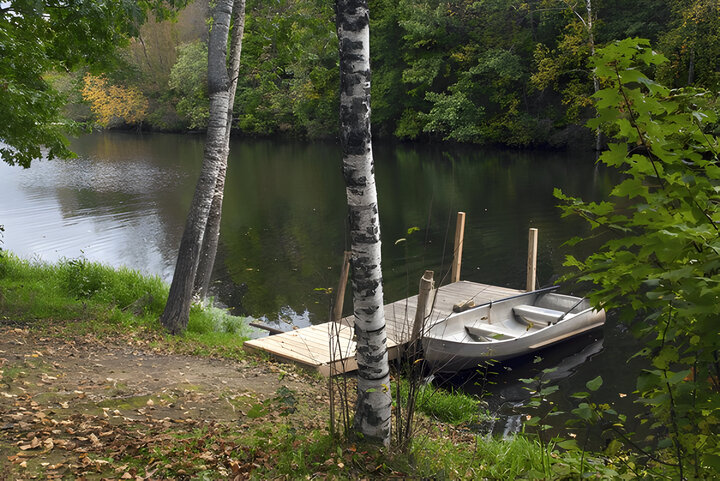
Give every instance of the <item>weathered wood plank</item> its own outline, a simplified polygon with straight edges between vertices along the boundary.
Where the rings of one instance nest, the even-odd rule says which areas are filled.
[[[352,316],[348,316],[335,326],[334,352],[330,352],[330,344],[331,326],[327,323],[316,325],[245,342],[245,349],[250,352],[265,352],[282,361],[294,363],[327,376],[331,373],[350,372],[358,368],[354,358],[355,345],[352,326],[354,321]],[[493,286],[466,281],[461,281],[440,287],[436,292],[433,311],[429,315],[429,323],[442,319],[451,314],[453,305],[471,300],[479,304],[519,294],[524,291],[497,286]],[[413,322],[417,309],[417,295],[385,305],[389,359],[395,359],[400,351],[399,347],[408,341],[411,335]]]

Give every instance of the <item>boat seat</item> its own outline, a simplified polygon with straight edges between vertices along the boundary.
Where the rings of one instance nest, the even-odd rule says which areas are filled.
[[[529,305],[518,305],[513,307],[513,313],[527,324],[534,324],[545,325],[545,326],[556,323],[564,313],[564,312],[546,308]]]
[[[515,333],[499,326],[488,324],[477,324],[470,326],[465,326],[467,333],[474,337],[484,338],[489,340],[512,339],[519,337]],[[498,334],[503,338],[497,338]]]

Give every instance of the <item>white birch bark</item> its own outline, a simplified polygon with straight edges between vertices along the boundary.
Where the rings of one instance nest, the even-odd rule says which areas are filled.
[[[345,180],[348,205],[352,257],[351,279],[357,343],[358,388],[354,422],[354,429],[366,439],[389,445],[391,425],[391,399],[382,285],[380,228],[371,141],[370,104],[369,12],[367,0],[336,0],[336,23],[339,42],[340,62],[340,127],[343,156],[343,172]]]
[[[218,0],[213,13],[213,21],[209,39],[208,52],[208,86],[210,101],[210,113],[203,162],[200,175],[194,194],[179,247],[175,270],[164,312],[160,318],[162,325],[173,334],[178,334],[186,330],[192,298],[192,291],[200,253],[219,170],[226,155],[225,140],[229,100],[229,89],[230,81],[226,64],[227,43],[232,12],[233,0]]]
[[[218,247],[225,182],[228,164],[229,144],[233,115],[233,109],[239,74],[245,19],[246,0],[234,0],[233,13],[233,29],[231,46],[229,76],[230,80],[227,119],[225,135],[225,154],[219,170],[210,211],[205,231],[204,240],[194,284],[194,296],[204,300],[207,295]]]

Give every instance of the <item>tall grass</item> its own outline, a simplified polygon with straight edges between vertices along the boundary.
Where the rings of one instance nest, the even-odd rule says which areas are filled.
[[[0,257],[0,316],[7,321],[29,322],[38,320],[63,321],[83,321],[99,324],[159,328],[158,320],[164,308],[169,288],[159,277],[145,275],[127,268],[115,268],[82,259],[63,260],[55,264],[21,259],[3,250]],[[219,308],[194,304],[191,310],[188,331],[194,337],[202,336],[213,337],[247,337],[249,330],[242,318],[231,315]]]
[[[82,259],[61,261],[56,264],[25,260],[6,252],[0,260],[0,311],[6,319],[17,321],[52,320],[64,321],[73,320],[81,321],[86,320],[133,325],[151,325],[162,311],[168,290],[158,277],[144,276],[137,272],[124,268],[115,269]]]
[[[477,422],[480,417],[486,415],[481,411],[482,401],[475,396],[459,392],[452,392],[436,387],[431,384],[423,384],[418,388],[416,400],[416,410],[440,421],[455,424]],[[407,400],[408,392],[408,380],[401,378],[400,383],[400,400]]]

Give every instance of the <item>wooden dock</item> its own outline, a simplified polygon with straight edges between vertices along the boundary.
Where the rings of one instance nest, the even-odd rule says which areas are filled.
[[[353,339],[353,316],[344,318],[339,324],[325,323],[245,342],[244,347],[249,352],[264,352],[280,360],[293,363],[325,375],[353,371],[357,369],[355,358],[355,343]],[[440,287],[435,291],[434,304],[428,320],[430,323],[446,317],[452,313],[453,305],[473,300],[476,305],[519,294],[525,291],[465,281],[459,281]],[[409,339],[417,307],[418,295],[410,297],[384,306],[385,313],[389,355],[391,359],[398,355],[398,347],[406,343]]]

